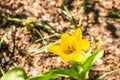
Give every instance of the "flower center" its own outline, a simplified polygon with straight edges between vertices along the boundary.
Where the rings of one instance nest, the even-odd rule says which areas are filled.
[[[73,47],[68,46],[65,50],[64,53],[69,54],[73,54],[75,50],[75,47],[71,46]]]

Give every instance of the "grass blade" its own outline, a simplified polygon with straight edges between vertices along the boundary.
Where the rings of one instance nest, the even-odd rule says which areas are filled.
[[[55,42],[50,44],[49,44],[42,47],[38,49],[28,50],[27,52],[35,54],[37,54],[47,50],[50,46],[54,45],[59,43],[60,42]]]
[[[39,28],[43,28],[51,31],[52,32],[58,32],[50,26],[48,25],[37,22],[33,22],[34,25]]]
[[[96,80],[99,80],[104,77],[111,74],[116,72],[120,70],[120,68],[118,69],[116,69],[105,73],[97,78]]]
[[[109,12],[108,15],[103,17],[104,18],[107,20],[110,20],[120,22],[120,12],[118,11],[111,11],[113,12]]]
[[[5,74],[1,66],[0,65],[0,70],[3,76]]]
[[[42,38],[44,39],[44,40],[55,36],[59,36],[61,34],[55,34],[51,35],[48,36]],[[42,40],[41,38],[37,40],[34,42],[38,42]]]
[[[75,20],[71,14],[70,13],[66,6],[63,6],[63,9],[59,8],[57,9],[59,10],[63,13],[69,18],[71,22],[74,26],[76,29],[77,27]]]
[[[80,7],[80,13],[79,22],[78,26],[81,26],[83,18],[84,13],[85,11],[85,7],[88,0],[83,0],[83,2],[81,6]]]
[[[22,19],[16,18],[6,18],[7,21],[11,21],[20,22],[22,23],[28,21],[26,19]]]
[[[6,31],[2,38],[1,37],[0,44],[0,48],[1,48],[3,41],[7,35],[10,30]]]
[[[120,19],[116,18],[104,17],[104,19],[114,21],[120,22]]]
[[[44,43],[45,41],[41,33],[35,28],[35,30],[41,38],[41,39]]]

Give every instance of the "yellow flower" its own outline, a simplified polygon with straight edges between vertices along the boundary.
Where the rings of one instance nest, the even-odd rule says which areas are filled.
[[[52,47],[49,47],[48,51],[49,49],[49,51],[54,53],[60,56],[62,60],[66,62],[70,61],[74,60],[72,61],[82,62],[86,61],[86,54],[81,51],[86,50],[89,48],[90,44],[88,40],[84,39],[82,39],[82,32],[80,28],[79,28],[74,31],[72,35],[66,34],[66,33],[61,36],[61,39],[60,44],[51,46]]]
[[[27,32],[34,29],[34,23],[33,25],[32,21],[28,20],[26,20],[24,28],[25,31]]]
[[[34,25],[31,23],[29,23],[24,26],[24,30],[27,32],[34,29]]]

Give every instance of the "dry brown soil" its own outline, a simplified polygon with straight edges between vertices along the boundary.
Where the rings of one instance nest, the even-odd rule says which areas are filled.
[[[82,1],[78,0],[0,0],[0,37],[1,39],[3,35],[9,28],[10,30],[6,37],[5,38],[3,43],[0,49],[0,66],[2,66],[4,71],[6,71],[14,67],[23,67],[28,74],[30,76],[34,76],[53,69],[59,69],[68,68],[70,67],[70,63],[65,63],[61,61],[59,57],[55,55],[48,52],[42,52],[36,55],[31,54],[25,51],[39,48],[45,44],[59,40],[59,37],[48,39],[44,42],[39,42],[35,43],[34,41],[39,38],[40,38],[34,31],[30,33],[26,33],[23,28],[24,26],[19,23],[15,22],[5,21],[6,16],[7,17],[11,17],[23,19],[28,19],[35,22],[39,22],[44,23],[51,26],[57,30],[66,32],[65,31],[67,27],[71,27],[72,30],[72,26],[70,22],[66,17],[66,16],[59,12],[56,8],[59,8],[63,6],[63,5],[67,5],[70,11],[70,12],[74,17],[77,23],[79,19],[80,10],[80,6]],[[96,48],[97,49],[103,48],[105,51],[104,57],[96,62],[95,66],[90,70],[90,80],[94,80],[100,75],[108,71],[114,70],[115,69],[120,68],[120,23],[115,21],[109,21],[104,19],[103,16],[105,16],[110,12],[114,10],[115,11],[119,11],[120,9],[120,1],[118,0],[89,0],[85,7],[85,13],[83,17],[83,21],[81,27],[83,31],[83,37],[88,39],[91,43],[95,43],[96,42],[100,39],[102,43],[100,47]],[[100,80],[120,80],[120,71],[119,71],[105,77]],[[51,34],[53,34],[41,29],[40,30],[43,36],[47,36]],[[65,78],[62,78],[58,80],[62,80]],[[10,27],[13,26],[15,27]]]

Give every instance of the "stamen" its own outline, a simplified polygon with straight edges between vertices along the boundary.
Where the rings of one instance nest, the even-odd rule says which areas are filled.
[[[73,47],[68,46],[66,50],[65,49],[64,53],[69,54],[73,54],[75,50],[76,49],[72,46]]]

